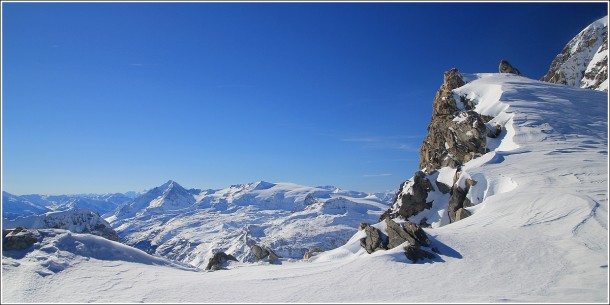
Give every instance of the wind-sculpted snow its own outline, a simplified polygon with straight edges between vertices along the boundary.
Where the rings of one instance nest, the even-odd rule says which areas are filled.
[[[194,265],[203,268],[214,251],[220,250],[233,255],[241,261],[251,262],[255,259],[249,250],[253,244],[265,245],[284,258],[301,259],[308,250],[318,247],[327,250],[341,246],[355,232],[359,222],[376,222],[381,214],[389,205],[374,195],[358,192],[341,190],[334,187],[311,187],[288,183],[271,183],[262,181],[237,185],[222,190],[206,190],[196,195],[189,195],[175,182],[168,183],[147,193],[108,219],[116,229],[124,242],[149,252]],[[167,206],[169,201],[172,206],[181,206],[180,210],[164,210],[162,214],[150,206]],[[174,191],[184,195],[169,197]],[[181,202],[172,198],[180,198]]]

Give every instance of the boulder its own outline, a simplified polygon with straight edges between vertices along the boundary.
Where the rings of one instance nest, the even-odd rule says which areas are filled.
[[[431,207],[431,204],[426,201],[429,192],[433,190],[431,183],[426,177],[425,173],[421,171],[417,171],[414,175],[412,184],[408,180],[403,186],[410,185],[408,190],[406,192],[402,190],[401,191],[397,198],[401,201],[400,207],[397,212],[397,214],[405,219]]]
[[[13,230],[9,231],[3,238],[2,249],[3,251],[8,250],[22,250],[28,248],[40,240],[41,236],[37,229],[29,229],[18,227]]]
[[[366,234],[366,237],[360,240],[360,244],[369,254],[372,253],[378,249],[385,249],[384,241],[382,237],[381,232],[376,228],[370,225],[367,225],[364,230]]]
[[[403,225],[403,227],[406,233],[412,237],[415,241],[414,245],[430,246],[431,242],[428,237],[424,230],[418,225],[412,222],[408,221],[406,221]]]
[[[237,261],[239,261],[232,255],[228,255],[225,253],[221,251],[222,252],[216,252],[213,256],[209,261],[207,266],[206,266],[205,270],[219,270],[224,269],[223,266],[228,260]]]
[[[408,234],[406,230],[400,225],[394,221],[386,217],[385,221],[387,229],[386,230],[388,237],[388,244],[386,248],[391,249],[396,247],[407,241],[411,244],[415,244],[416,242],[414,238]]]
[[[269,262],[269,263],[273,263],[279,259],[280,257],[274,251],[267,247],[254,244],[253,246],[252,244],[251,250],[257,261],[263,260],[263,259],[267,258]]]
[[[510,73],[518,75],[522,75],[519,70],[511,65],[507,60],[504,59],[500,61],[499,68],[499,72],[502,73]]]
[[[409,245],[404,248],[405,252],[404,252],[406,257],[413,263],[415,263],[419,260],[428,259],[433,259],[435,256],[431,253],[421,249],[421,248],[415,245]]]
[[[252,253],[253,253],[257,260],[257,261],[261,260],[265,258],[269,255],[269,251],[268,251],[264,248],[257,245],[253,245],[251,248]]]

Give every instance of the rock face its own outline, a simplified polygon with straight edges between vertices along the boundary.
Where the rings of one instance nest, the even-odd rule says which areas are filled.
[[[453,94],[453,90],[465,84],[463,78],[457,69],[454,68],[444,73],[444,83],[438,91],[433,102],[433,111],[431,120],[428,126],[428,133],[420,148],[420,157],[419,168],[428,173],[445,166],[456,167],[486,153],[486,138],[488,131],[486,124],[491,118],[481,116],[475,111],[472,102],[463,97],[458,97]]]
[[[230,260],[235,261],[239,261],[232,255],[227,255],[226,253],[222,252],[218,252],[213,255],[213,256],[209,261],[207,266],[206,266],[205,270],[219,270],[223,269],[223,264]]]
[[[541,79],[543,81],[576,87],[587,88],[604,91],[608,91],[608,15],[589,25],[566,44],[560,54],[558,54],[552,62],[548,71]]]
[[[511,65],[508,61],[503,59],[500,63],[499,66],[499,72],[502,73],[510,73],[518,75],[522,75],[520,71]]]
[[[5,235],[3,230],[3,235],[2,250],[22,250],[27,248],[31,246],[35,243],[40,240],[41,237],[37,229],[29,229],[18,227],[13,230],[7,230]]]

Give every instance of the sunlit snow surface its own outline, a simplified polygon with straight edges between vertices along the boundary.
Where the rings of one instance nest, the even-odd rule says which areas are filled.
[[[119,244],[96,237],[70,237],[65,242],[59,241],[61,234],[47,239],[26,254],[3,252],[2,302],[485,302],[608,302],[608,172],[607,93],[546,83],[508,74],[479,74],[470,76],[471,82],[455,91],[477,98],[477,110],[495,116],[505,130],[491,152],[466,164],[463,172],[479,182],[469,194],[477,204],[470,208],[474,214],[458,222],[425,230],[442,255],[422,263],[410,264],[399,248],[367,254],[357,243],[363,232],[356,233],[345,245],[318,255],[309,261],[283,259],[278,265],[237,263],[229,265],[229,270],[209,272],[181,267],[140,252],[132,259],[121,253],[113,255],[92,254],[88,249],[62,245],[74,240],[89,246],[103,241],[102,251],[132,251]],[[55,271],[48,271],[48,260],[57,260]],[[443,180],[451,173],[441,172]]]

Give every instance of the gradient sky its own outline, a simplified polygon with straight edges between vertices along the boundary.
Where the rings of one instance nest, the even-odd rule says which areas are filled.
[[[607,3],[188,3],[2,3],[2,190],[17,194],[61,194],[122,192],[152,188],[172,178],[187,188],[221,188],[254,181],[291,182],[312,186],[327,185],[368,192],[394,190],[418,169],[419,148],[431,116],[432,100],[443,79],[443,72],[455,66],[464,73],[495,72],[501,59],[506,58],[526,76],[539,80],[566,43],[591,22],[607,15]]]

